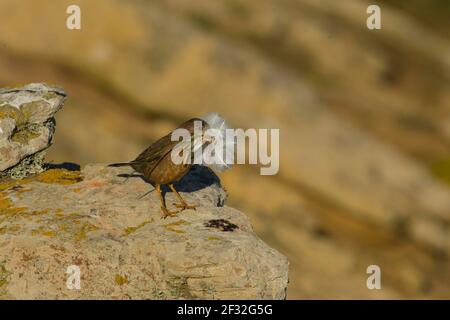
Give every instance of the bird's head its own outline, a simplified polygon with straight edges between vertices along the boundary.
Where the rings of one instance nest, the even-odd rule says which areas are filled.
[[[187,129],[191,135],[191,158],[194,159],[200,155],[202,158],[202,164],[216,171],[223,171],[229,168],[234,160],[234,150],[235,140],[234,136],[227,139],[227,129],[229,129],[224,119],[218,113],[210,113],[200,118],[193,118],[181,125],[180,127]]]
[[[184,154],[184,162],[190,157],[194,164],[201,156],[201,164],[202,164],[216,171],[223,171],[231,167],[234,160],[234,153],[235,139],[234,135],[227,136],[227,129],[229,129],[224,119],[218,113],[210,113],[200,118],[192,118],[178,127],[189,131],[191,138],[182,142],[179,146],[177,152],[188,149],[191,151]]]

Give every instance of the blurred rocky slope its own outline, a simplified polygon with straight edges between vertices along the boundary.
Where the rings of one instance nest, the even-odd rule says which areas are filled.
[[[261,237],[286,255],[291,262],[288,298],[336,298],[449,297],[450,287],[450,193],[446,179],[450,180],[450,48],[448,35],[438,32],[403,11],[382,4],[382,31],[369,31],[365,26],[367,1],[264,0],[193,1],[177,0],[145,1],[79,1],[82,11],[82,31],[68,31],[65,27],[65,10],[71,1],[1,1],[0,17],[3,27],[0,32],[0,84],[40,81],[62,84],[71,95],[64,113],[57,116],[58,126],[65,127],[58,133],[48,161],[107,162],[131,159],[152,141],[189,117],[212,111],[221,112],[235,127],[281,128],[281,172],[275,177],[258,176],[259,170],[248,166],[235,168],[223,176],[223,182],[230,194],[230,203],[250,214],[256,231]],[[367,291],[365,270],[369,264],[379,264],[383,273],[383,291]]]

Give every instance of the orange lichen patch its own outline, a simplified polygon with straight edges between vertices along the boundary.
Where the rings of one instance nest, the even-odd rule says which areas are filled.
[[[91,181],[85,184],[85,187],[88,188],[96,188],[101,187],[107,184],[106,181],[100,180],[96,180],[98,181]]]
[[[64,169],[50,169],[40,174],[36,177],[36,181],[44,183],[68,185],[80,182],[83,180],[80,171],[72,171]]]
[[[121,286],[128,283],[128,279],[124,276],[122,276],[118,274],[115,275],[115,280],[116,284],[120,285]]]
[[[75,188],[71,190],[74,192],[79,193],[82,189],[83,188]]]

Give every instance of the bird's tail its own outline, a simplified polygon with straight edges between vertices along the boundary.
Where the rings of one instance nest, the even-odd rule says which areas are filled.
[[[129,166],[132,164],[130,163],[126,162],[128,163],[117,163],[109,164],[108,167],[116,167]]]

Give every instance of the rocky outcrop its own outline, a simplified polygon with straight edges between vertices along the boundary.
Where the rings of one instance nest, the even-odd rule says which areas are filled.
[[[0,298],[38,299],[70,299],[74,298],[93,299],[105,298],[122,299],[284,299],[286,294],[288,263],[286,258],[268,246],[254,234],[248,218],[237,210],[223,205],[226,195],[214,173],[204,167],[196,167],[178,183],[178,189],[188,202],[199,204],[197,210],[187,210],[174,217],[162,219],[158,196],[152,191],[153,187],[137,175],[130,175],[130,169],[124,168],[117,169],[98,164],[86,166],[82,171],[66,169],[68,165],[56,166],[38,175],[21,180],[2,180],[0,186]],[[74,265],[80,269],[81,288],[71,290],[67,287],[68,267]],[[174,194],[167,192],[166,197],[168,205],[175,201]]]
[[[38,173],[43,171],[44,152],[43,151],[51,145],[54,132],[54,115],[62,106],[66,96],[65,92],[61,89],[43,84],[29,84],[22,87],[0,89],[0,173],[11,176],[14,178],[23,178],[29,174]]]

